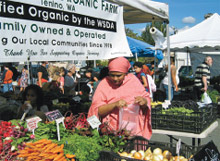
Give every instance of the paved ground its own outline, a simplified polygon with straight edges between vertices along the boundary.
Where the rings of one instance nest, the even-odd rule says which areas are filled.
[[[205,138],[203,139],[201,139],[201,145],[205,144],[212,140],[213,140],[214,144],[216,145],[219,151],[220,151],[220,118],[216,121],[218,121],[218,127],[210,134]],[[169,142],[170,140],[170,138],[166,135],[157,134],[153,134],[151,140],[154,141]],[[192,145],[192,139],[187,137],[181,137],[175,136],[176,139],[181,138],[181,140],[185,143],[189,145]],[[197,142],[196,143],[197,145]]]

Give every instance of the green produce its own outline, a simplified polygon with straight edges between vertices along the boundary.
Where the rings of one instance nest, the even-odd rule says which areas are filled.
[[[211,99],[213,103],[218,103],[219,96],[219,92],[216,90],[208,90],[207,93]]]
[[[93,130],[93,134],[95,134],[91,137],[83,136],[76,134],[69,135],[68,137],[62,139],[61,142],[65,144],[64,149],[64,153],[73,154],[73,152],[76,156],[76,159],[80,161],[96,161],[99,157],[99,150],[100,152],[103,148],[99,143],[99,135],[97,131],[96,130],[96,134]]]
[[[57,129],[56,122],[54,121],[51,122],[46,124],[41,122],[38,123],[38,127],[35,131],[35,139],[36,137],[35,141],[36,140],[44,139],[57,140]],[[62,124],[59,124],[60,132],[61,139],[67,136],[69,136],[69,134],[67,130],[66,130]]]
[[[171,108],[170,108],[166,110],[164,109],[162,110],[162,114],[172,114],[177,115],[184,114],[188,116],[190,116],[194,111],[191,109],[187,109],[184,107],[173,107]]]

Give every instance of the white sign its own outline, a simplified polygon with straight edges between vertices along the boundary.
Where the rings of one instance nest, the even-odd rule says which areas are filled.
[[[27,125],[28,130],[33,132],[34,135],[34,131],[38,126],[38,122],[42,121],[42,119],[40,117],[36,116],[26,119]]]
[[[54,120],[56,121],[57,131],[58,141],[60,141],[60,130],[59,125],[61,122],[65,129],[64,118],[64,117]]]
[[[95,115],[92,116],[88,118],[87,119],[88,122],[93,129],[98,128],[101,123]]]
[[[1,62],[13,62],[26,61],[30,56],[30,61],[40,61],[85,60],[108,59],[121,56],[132,57],[127,41],[124,28],[123,17],[123,7],[117,5],[103,0],[55,0],[51,1],[45,0],[32,1],[22,0],[0,0],[0,44]]]

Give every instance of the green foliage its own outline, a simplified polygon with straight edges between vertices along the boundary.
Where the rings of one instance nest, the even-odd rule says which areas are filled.
[[[35,141],[38,140],[42,139],[46,139],[57,140],[58,136],[57,138],[57,129],[56,122],[54,121],[48,124],[45,124],[40,122],[38,123],[38,127],[35,131],[35,139],[36,137]],[[61,122],[59,125],[60,131],[61,140],[63,136],[64,137],[65,137],[69,135],[67,131],[62,124]]]
[[[208,88],[207,93],[211,99],[213,103],[217,103],[219,98],[220,98],[219,96],[219,92],[216,90],[209,90]]]
[[[132,38],[143,41],[142,37],[138,36],[138,33],[134,33],[133,30],[129,29],[130,28],[125,28],[126,35]]]
[[[70,154],[74,153],[76,155],[76,159],[77,159],[80,161],[96,161],[99,157],[99,151],[103,150],[102,149],[102,147],[99,143],[99,140],[97,136],[95,135],[91,137],[83,136],[81,136],[77,134],[72,134],[74,135],[70,135],[64,139],[60,140],[65,144],[64,149],[64,153],[68,153]]]

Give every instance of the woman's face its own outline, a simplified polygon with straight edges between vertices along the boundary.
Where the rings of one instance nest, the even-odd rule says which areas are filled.
[[[138,67],[139,66],[134,66],[134,69],[136,73],[139,73],[140,72],[142,68]]]
[[[36,95],[35,91],[30,89],[30,90],[27,91],[26,100],[30,101],[32,105],[35,104],[36,104],[37,99],[37,95]]]
[[[73,75],[75,72],[75,67],[74,67],[70,69],[70,71]]]
[[[122,83],[124,79],[126,74],[121,72],[111,71],[110,73],[109,71],[109,76],[115,85],[116,85],[120,86]]]

